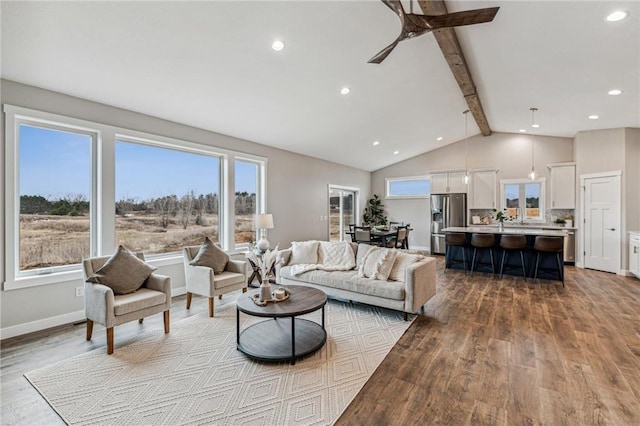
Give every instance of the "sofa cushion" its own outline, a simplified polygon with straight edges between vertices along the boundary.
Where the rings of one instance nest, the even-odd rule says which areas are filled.
[[[141,287],[152,272],[157,269],[149,265],[139,258],[131,251],[120,245],[114,255],[110,257],[104,265],[87,278],[87,282],[102,284],[111,288],[115,295],[120,295],[132,293],[136,291]]]
[[[369,250],[358,270],[358,277],[365,278],[369,278],[384,281],[388,279],[390,273],[398,253],[397,251],[384,248],[374,248]]]
[[[292,242],[292,252],[291,257],[289,261],[289,265],[300,264],[318,264],[318,255],[319,241],[304,241],[302,242]]]
[[[204,266],[213,269],[215,275],[223,272],[228,261],[229,257],[224,251],[215,244],[206,236],[204,241],[195,257],[189,264],[195,266]]]
[[[389,280],[405,282],[405,271],[407,266],[418,261],[422,260],[424,256],[417,254],[412,254],[401,252],[399,251],[394,262],[388,278]]]

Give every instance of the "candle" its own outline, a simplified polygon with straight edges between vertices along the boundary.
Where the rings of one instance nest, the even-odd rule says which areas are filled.
[[[285,298],[285,290],[283,289],[276,289],[274,292],[275,298],[279,300],[281,300]]]

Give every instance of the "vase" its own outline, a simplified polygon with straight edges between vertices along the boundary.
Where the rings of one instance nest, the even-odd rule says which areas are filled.
[[[270,283],[267,277],[263,277],[262,282],[259,289],[260,289],[260,293],[259,300],[260,302],[271,301],[272,299],[272,295]]]
[[[499,232],[503,232],[504,230],[504,224],[501,220],[498,225],[498,228]]]

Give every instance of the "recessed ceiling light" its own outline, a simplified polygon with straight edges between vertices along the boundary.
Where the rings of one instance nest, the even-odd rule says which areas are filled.
[[[374,147],[375,146],[376,146],[380,144],[380,142],[379,141],[375,141],[372,143]]]
[[[274,51],[279,51],[283,50],[285,46],[283,41],[279,40],[274,40],[271,46]]]
[[[622,91],[618,89],[615,89],[608,91],[609,96],[610,95],[615,95],[613,96],[619,95],[623,92]]]
[[[442,141],[443,139],[443,137],[441,136],[437,138],[437,141]]]
[[[525,129],[519,129],[519,132],[521,133],[525,133],[528,131]]]
[[[531,127],[534,128],[538,128],[541,126],[538,124],[532,124]]]
[[[340,91],[340,92],[342,95],[346,95],[350,93],[350,88],[346,87],[343,87]]]
[[[592,120],[596,120],[600,118],[599,117],[598,115],[589,115],[588,118]]]
[[[610,22],[614,22],[622,20],[626,18],[629,14],[627,11],[615,11],[611,13],[606,17],[606,20]]]
[[[395,155],[399,154],[399,150],[398,152],[397,150],[393,152],[393,155]]]

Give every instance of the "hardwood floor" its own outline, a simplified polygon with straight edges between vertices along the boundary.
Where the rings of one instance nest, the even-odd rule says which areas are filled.
[[[461,271],[444,271],[441,257],[438,266],[438,293],[426,306],[426,316],[421,316],[399,341],[353,401],[338,420],[335,425],[438,424],[581,424],[640,424],[640,281],[634,278],[567,267],[565,288],[558,282],[540,280],[537,284],[514,277],[493,280],[490,274],[475,274],[471,279]]]
[[[438,294],[427,303],[425,316],[419,316],[336,423],[340,425],[401,424],[640,424],[640,281],[633,278],[567,267],[565,288],[558,282],[540,280],[537,284],[514,277],[492,278],[490,274],[477,273],[471,278],[458,271],[443,271],[443,258],[438,256]],[[97,348],[106,351],[105,329],[96,324],[92,341],[85,341],[85,323],[47,330],[3,341],[1,347],[1,425],[64,424],[57,415],[23,377],[24,373]],[[142,330],[162,329],[162,315],[153,315],[140,324],[131,322],[115,329],[115,349],[137,339]],[[185,309],[185,296],[174,298],[171,318],[174,322],[200,312],[207,314],[207,298],[194,297],[190,312]],[[234,296],[215,301],[216,307],[234,301]]]

